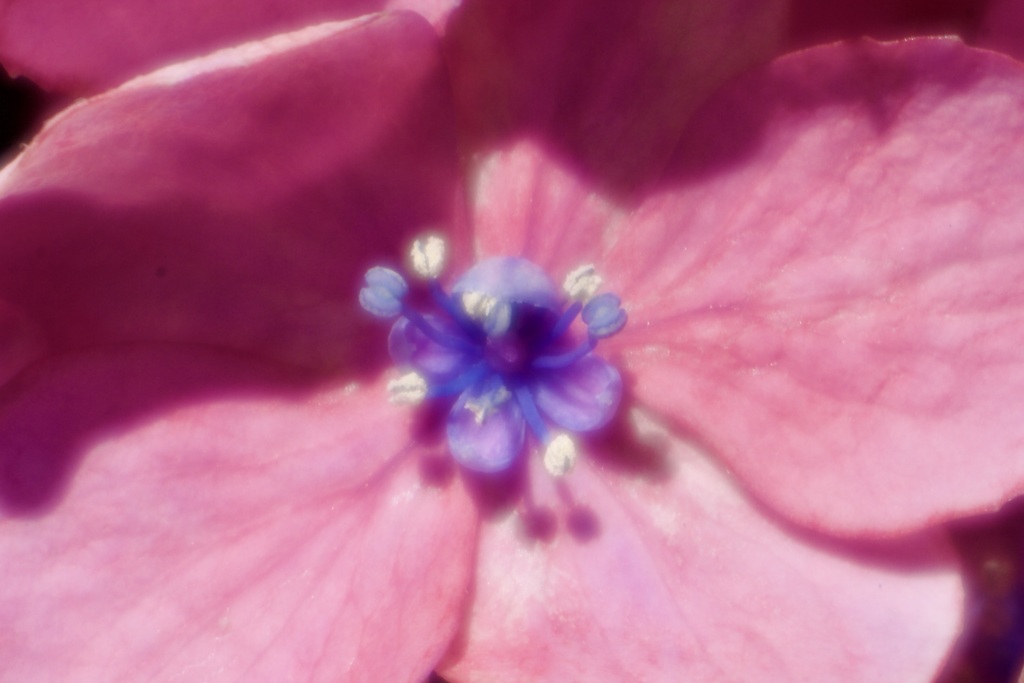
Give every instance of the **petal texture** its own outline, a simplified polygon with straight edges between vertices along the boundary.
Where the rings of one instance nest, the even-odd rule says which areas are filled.
[[[419,16],[403,13],[320,26],[169,67],[69,109],[49,124],[32,146],[0,175],[0,297],[37,324],[54,350],[112,342],[157,339],[229,346],[313,368],[354,367],[385,356],[384,345],[364,343],[363,330],[376,330],[355,299],[367,266],[405,250],[408,235],[449,217],[457,175],[453,116],[435,34]]]
[[[424,478],[406,436],[408,426],[376,386],[306,396],[233,391],[194,397],[174,409],[142,414],[86,435],[78,443],[83,460],[63,499],[40,515],[7,515],[0,523],[0,551],[7,567],[0,593],[0,608],[5,630],[0,646],[4,681],[172,681],[182,676],[207,681],[422,681],[444,650],[460,616],[474,549],[475,513],[456,479],[441,483]],[[105,416],[182,383],[183,373],[214,375],[232,364],[199,353],[146,349],[78,355],[46,366],[14,396],[8,392],[0,418],[0,444],[28,450],[53,444],[47,429],[65,434],[90,400],[103,408],[92,412]],[[104,367],[146,378],[118,393],[94,382]],[[60,400],[70,407],[70,416],[54,413]]]
[[[995,507],[1024,489],[1024,462],[1019,455],[1024,436],[1020,397],[1024,395],[1024,146],[1024,70],[1007,58],[946,40],[922,40],[896,44],[840,45],[799,53],[736,85],[703,112],[684,137],[673,172],[679,187],[647,203],[613,241],[605,262],[630,308],[631,323],[615,340],[636,380],[635,396],[704,440],[762,499],[803,523],[848,533],[888,534]]]
[[[454,3],[448,0],[266,0],[237,1],[175,0],[158,3],[141,3],[130,0],[102,0],[86,5],[66,0],[23,2],[4,0],[0,4],[0,61],[10,69],[26,74],[49,89],[78,94],[94,93],[171,61],[194,56],[221,47],[329,21],[345,19],[388,8],[416,10],[438,25]]]
[[[510,135],[533,133],[601,184],[620,190],[631,190],[654,178],[666,161],[688,115],[723,82],[752,65],[774,56],[784,29],[785,3],[774,0],[732,0],[714,3],[686,0],[641,0],[625,3],[614,0],[534,0],[512,3],[501,0],[466,0],[452,15],[445,36],[454,82],[461,129],[473,146],[489,145]]]
[[[566,680],[713,683],[755,681],[812,683],[816,681],[918,683],[930,682],[955,638],[960,622],[962,588],[948,549],[940,542],[921,541],[916,551],[898,560],[869,562],[866,557],[796,537],[771,523],[705,457],[641,419],[645,442],[636,445],[666,459],[657,478],[630,476],[586,460],[563,481],[570,495],[538,492],[548,480],[535,476],[536,505],[550,509],[561,522],[550,540],[531,539],[519,512],[483,526],[474,604],[462,638],[440,673],[457,682],[562,681]]]

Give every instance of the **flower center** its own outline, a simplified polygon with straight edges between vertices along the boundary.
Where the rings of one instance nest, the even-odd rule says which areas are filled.
[[[570,434],[599,430],[613,417],[621,397],[621,378],[614,367],[593,353],[599,339],[613,335],[626,324],[626,315],[617,296],[609,293],[595,295],[601,283],[592,265],[578,268],[566,276],[563,296],[540,268],[524,258],[500,257],[483,260],[457,279],[448,293],[438,281],[445,259],[444,241],[434,236],[414,243],[411,258],[414,272],[427,280],[433,308],[424,312],[410,306],[406,280],[399,272],[381,267],[370,268],[359,296],[362,308],[379,317],[395,319],[389,339],[389,351],[395,363],[407,372],[388,385],[394,402],[415,403],[428,399],[453,401],[447,419],[448,444],[453,455],[463,466],[486,473],[506,470],[524,449],[528,432],[544,450],[544,466],[556,477],[569,472],[576,458],[576,445]],[[571,329],[579,316],[586,327],[585,338],[575,341]]]

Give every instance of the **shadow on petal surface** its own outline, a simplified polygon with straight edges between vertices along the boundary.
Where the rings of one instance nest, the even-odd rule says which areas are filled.
[[[540,139],[601,188],[628,195],[658,177],[689,115],[721,84],[746,69],[775,56],[783,36],[786,3],[774,0],[734,0],[712,3],[683,0],[641,0],[625,3],[614,0],[533,0],[511,3],[500,0],[466,0],[451,15],[444,41],[452,72],[460,130],[475,152],[523,135]]]
[[[96,344],[151,340],[218,345],[324,372],[365,370],[383,355],[382,347],[363,344],[364,320],[354,296],[367,262],[402,251],[410,235],[450,217],[458,178],[453,115],[435,32],[417,15],[401,13],[315,27],[177,64],[70,108],[48,124],[29,149],[0,174],[0,298],[38,325],[53,353]]]

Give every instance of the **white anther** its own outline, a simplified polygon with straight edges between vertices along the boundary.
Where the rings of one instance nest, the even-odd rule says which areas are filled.
[[[566,434],[557,434],[548,444],[543,455],[543,464],[548,473],[555,477],[561,477],[568,473],[574,466],[578,453],[576,443]]]
[[[428,235],[415,240],[411,248],[410,257],[412,267],[415,272],[422,277],[435,280],[442,272],[446,261],[446,242],[441,238],[434,235]]]
[[[563,289],[571,299],[584,302],[592,298],[599,288],[603,280],[597,273],[594,264],[588,264],[576,268],[567,275],[563,283]]]
[[[503,386],[499,386],[496,390],[488,394],[481,396],[476,399],[468,399],[463,406],[474,415],[474,420],[477,425],[482,425],[489,415],[493,413],[497,408],[511,397],[511,393]]]
[[[462,292],[460,300],[463,309],[469,317],[477,321],[485,321],[498,302],[496,298],[480,292],[470,291]]]
[[[416,372],[410,372],[388,382],[387,387],[390,395],[389,400],[392,404],[403,405],[417,405],[423,401],[426,396],[428,387],[425,379]]]

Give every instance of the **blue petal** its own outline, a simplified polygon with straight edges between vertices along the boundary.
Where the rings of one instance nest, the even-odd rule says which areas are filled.
[[[506,390],[498,376],[491,374],[464,391],[449,414],[447,422],[447,433],[450,449],[456,460],[469,469],[481,472],[497,472],[508,468],[522,451],[525,435],[525,422],[517,401],[512,393]],[[491,407],[482,421],[478,421],[477,413],[469,409],[468,405]]]
[[[538,408],[547,419],[570,431],[579,432],[591,431],[606,425],[615,414],[621,398],[622,390],[621,377],[615,367],[591,353],[568,367],[545,371],[536,378],[533,387],[533,397]]]
[[[490,296],[501,301],[529,304],[557,312],[561,312],[561,302],[558,289],[541,269],[530,261],[516,257],[497,257],[484,260],[474,266],[455,283],[452,289],[453,293],[476,292]]]
[[[460,374],[478,359],[478,355],[469,354],[462,350],[443,345],[429,338],[406,318],[401,318],[393,324],[388,340],[390,356],[398,366],[410,367],[434,382],[442,382],[447,381]],[[461,338],[463,333],[459,327],[439,316],[426,315],[427,322],[445,334]]]

